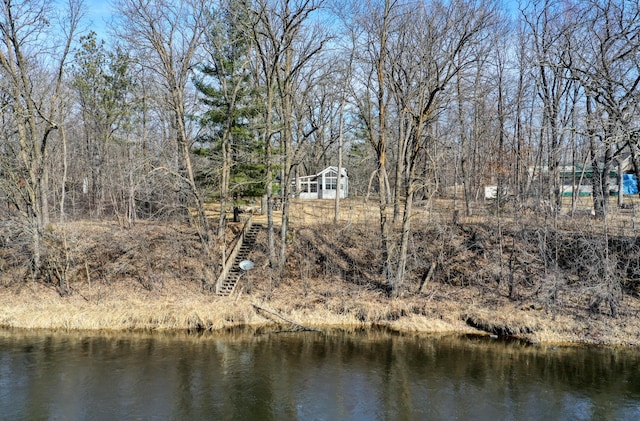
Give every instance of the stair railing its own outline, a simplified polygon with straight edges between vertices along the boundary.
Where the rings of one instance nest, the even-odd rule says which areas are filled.
[[[238,253],[244,242],[246,236],[252,225],[252,218],[250,214],[242,229],[236,242],[236,243],[224,262],[222,270],[216,282],[215,287],[216,294],[218,294],[220,289],[229,272],[232,268],[236,257]]]

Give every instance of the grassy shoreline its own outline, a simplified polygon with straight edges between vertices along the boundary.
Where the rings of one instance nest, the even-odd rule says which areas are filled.
[[[384,327],[397,332],[428,334],[488,334],[492,331],[546,345],[580,345],[584,344],[634,347],[639,345],[640,329],[636,320],[629,318],[591,317],[585,314],[552,314],[542,309],[534,309],[494,302],[480,293],[452,300],[451,295],[461,292],[453,288],[444,288],[433,297],[428,308],[417,309],[413,299],[388,300],[373,293],[366,304],[361,296],[347,299],[335,297],[323,303],[312,305],[308,300],[274,299],[267,301],[241,293],[232,297],[220,298],[177,282],[170,282],[152,291],[124,285],[97,288],[79,285],[72,295],[61,297],[53,288],[36,283],[0,288],[0,328],[13,328],[64,331],[102,331],[106,332],[149,331],[173,332],[202,330],[219,331],[237,327],[265,328],[271,326],[287,326],[287,321],[254,308],[255,303],[302,325],[319,329]],[[629,306],[637,306],[637,302],[628,302]]]

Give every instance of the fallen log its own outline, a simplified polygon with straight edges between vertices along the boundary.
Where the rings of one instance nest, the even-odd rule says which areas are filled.
[[[283,320],[288,323],[294,326],[300,331],[310,331],[321,332],[320,330],[303,325],[285,317],[274,311],[260,306],[252,302],[252,306],[258,311],[262,311]]]

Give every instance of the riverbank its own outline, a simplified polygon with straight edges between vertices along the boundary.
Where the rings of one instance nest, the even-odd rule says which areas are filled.
[[[76,285],[72,294],[62,297],[54,287],[38,283],[27,283],[0,288],[0,327],[7,328],[45,329],[51,330],[148,331],[223,330],[235,327],[265,328],[277,324],[286,329],[293,328],[286,320],[314,328],[364,328],[380,326],[400,332],[417,333],[495,334],[522,338],[533,343],[556,344],[586,344],[640,346],[640,328],[637,317],[640,307],[637,299],[625,299],[621,316],[592,315],[576,309],[553,313],[543,308],[499,298],[476,288],[465,288],[440,285],[424,297],[390,299],[378,292],[352,289],[340,294],[328,292],[340,289],[334,284],[306,294],[300,286],[283,282],[271,291],[271,299],[261,294],[251,295],[245,293],[245,285],[231,297],[216,297],[200,288],[177,281],[168,281],[150,290],[134,283],[116,283],[109,285]]]
[[[560,231],[549,227],[481,224],[416,223],[407,266],[407,280],[398,297],[390,297],[376,263],[380,261],[376,229],[369,224],[347,222],[339,224],[311,224],[294,220],[286,268],[279,275],[267,267],[266,230],[261,232],[249,257],[256,267],[244,275],[231,297],[218,297],[207,288],[217,273],[205,264],[196,232],[187,226],[158,223],[140,223],[126,230],[115,223],[74,223],[53,229],[48,240],[48,270],[39,281],[29,279],[22,247],[5,245],[0,256],[0,328],[119,331],[140,330],[212,331],[244,326],[259,328],[276,325],[292,329],[288,321],[314,328],[362,328],[381,326],[400,332],[479,334],[516,337],[535,343],[640,346],[640,302],[634,277],[639,260],[635,236],[610,237],[608,260],[601,260],[593,247],[600,239],[587,232]],[[240,228],[231,226],[230,237]]]

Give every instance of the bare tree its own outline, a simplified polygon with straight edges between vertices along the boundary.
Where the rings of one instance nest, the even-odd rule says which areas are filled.
[[[484,58],[480,59],[465,71],[458,72],[455,78],[455,101],[457,105],[456,116],[451,123],[453,132],[457,137],[457,141],[452,142],[458,149],[454,162],[459,161],[459,170],[462,183],[462,193],[465,205],[465,214],[470,217],[472,213],[472,201],[478,200],[478,192],[482,185],[482,178],[492,178],[479,156],[484,154],[483,143],[488,148],[487,136],[485,136],[488,112],[486,103],[491,101],[492,86],[487,81],[490,77],[487,71],[490,54],[486,54]],[[457,199],[457,183],[454,187],[454,198]],[[495,158],[495,154],[491,154],[491,159]],[[457,163],[455,169],[457,175]]]
[[[440,104],[442,93],[459,72],[478,60],[482,53],[481,49],[471,47],[478,43],[483,43],[489,36],[488,30],[493,23],[494,7],[491,3],[470,4],[456,1],[444,3],[434,2],[412,12],[413,20],[408,17],[404,20],[412,25],[408,28],[408,33],[415,38],[419,50],[413,51],[406,45],[405,55],[396,63],[403,67],[405,78],[399,81],[405,85],[407,95],[403,97],[402,108],[407,110],[410,119],[408,141],[403,158],[406,164],[403,182],[405,199],[397,270],[392,285],[393,291],[397,294],[404,281],[409,238],[411,231],[411,222],[413,201],[416,190],[424,183],[423,176],[417,173],[417,167],[421,154],[429,153],[428,144],[432,142],[431,127],[435,121]]]
[[[564,62],[571,74],[580,84],[586,95],[586,105],[587,135],[590,146],[593,188],[593,200],[594,210],[597,216],[603,217],[607,214],[609,190],[609,175],[614,160],[627,146],[634,157],[634,162],[637,166],[635,138],[634,134],[638,131],[637,117],[640,94],[640,76],[637,71],[640,33],[640,3],[633,1],[592,0],[588,2],[580,3],[580,8],[573,13],[573,23],[566,35],[570,48],[570,54]]]
[[[282,213],[281,228],[281,245],[277,260],[274,253],[270,253],[272,268],[282,268],[285,264],[289,214],[289,194],[293,171],[296,164],[295,155],[301,144],[311,133],[303,129],[296,131],[295,125],[294,106],[296,91],[301,88],[304,90],[304,75],[309,63],[322,49],[326,39],[319,26],[308,27],[310,18],[321,6],[323,0],[306,0],[294,3],[284,0],[258,0],[252,4],[251,8],[257,19],[254,28],[254,35],[258,57],[260,77],[267,91],[264,133],[268,165],[271,166],[273,144],[276,140],[282,153],[280,184]],[[267,188],[268,214],[272,215],[271,167],[267,172]],[[274,247],[272,217],[268,215],[269,247]],[[270,125],[275,112],[279,118],[278,123],[280,127],[276,130]]]
[[[348,99],[348,89],[351,82],[356,43],[354,34],[351,32],[351,46],[349,54],[349,58],[346,67],[346,71],[341,73],[344,80],[341,94],[339,112],[338,135],[338,154],[337,177],[337,183],[336,181],[337,190],[334,207],[334,224],[337,224],[340,218],[340,205],[342,185],[343,159],[345,125],[345,110]]]
[[[204,201],[196,183],[191,157],[191,149],[192,139],[187,126],[188,120],[187,86],[192,77],[192,72],[198,52],[201,47],[207,22],[207,2],[203,0],[191,0],[179,2],[172,2],[168,0],[119,0],[116,7],[120,13],[120,19],[116,24],[116,34],[125,41],[131,52],[136,52],[138,62],[156,75],[164,90],[164,102],[171,115],[171,128],[175,138],[178,167],[176,174],[180,181],[180,188],[185,185],[191,197],[197,213],[203,244],[208,251],[210,236],[210,231],[204,208]]]
[[[112,52],[107,51],[103,41],[99,41],[95,33],[92,32],[80,39],[81,47],[76,53],[72,76],[72,85],[77,96],[81,115],[84,137],[83,152],[85,173],[82,183],[90,198],[91,211],[97,216],[101,216],[107,203],[107,198],[117,193],[107,190],[107,181],[113,175],[106,172],[115,166],[110,157],[113,141],[128,124],[132,110],[129,100],[132,84],[127,55],[119,47]]]
[[[524,17],[530,30],[530,37],[529,44],[532,48],[531,65],[536,71],[537,92],[542,102],[543,112],[541,130],[541,135],[547,139],[548,160],[547,165],[549,177],[548,184],[548,198],[557,211],[561,206],[562,188],[560,176],[561,151],[571,110],[562,107],[563,102],[571,99],[573,81],[567,69],[564,65],[570,52],[570,46],[567,42],[567,33],[570,29],[566,16],[572,12],[564,3],[551,0],[542,0],[531,3],[523,12]]]
[[[48,1],[33,0],[2,2],[0,14],[0,56],[1,88],[4,101],[2,112],[4,123],[1,188],[19,215],[25,232],[31,236],[31,266],[34,279],[39,276],[42,256],[41,243],[45,228],[49,223],[49,154],[52,135],[61,125],[59,109],[63,88],[64,70],[81,16],[81,2],[69,1],[65,21],[57,21]],[[50,39],[60,39],[62,43],[50,45]]]
[[[358,117],[367,140],[376,152],[376,169],[374,174],[378,179],[377,190],[379,198],[381,245],[382,258],[381,269],[387,280],[391,276],[391,218],[390,211],[392,190],[389,183],[388,166],[387,112],[389,104],[388,59],[390,34],[400,18],[397,11],[397,1],[386,0],[381,2],[352,3],[349,12],[352,16],[347,21],[351,31],[357,35],[358,42],[354,73],[354,101],[358,111]]]
[[[382,243],[382,265],[386,280],[393,294],[397,294],[404,283],[413,201],[416,191],[424,186],[431,170],[419,163],[436,162],[431,145],[435,142],[433,129],[444,101],[444,91],[456,75],[478,59],[482,50],[470,47],[485,40],[489,34],[487,30],[492,23],[493,5],[488,2],[470,3],[461,1],[406,3],[388,0],[383,3],[369,3],[356,22],[364,34],[359,38],[366,46],[362,45],[359,60],[358,84],[364,88],[357,97],[360,115],[377,155],[378,191],[380,195],[380,220]],[[398,124],[396,158],[390,165],[396,169],[394,205],[403,204],[400,240],[396,245],[392,238],[389,210],[391,194],[387,169],[388,126],[394,110]]]

